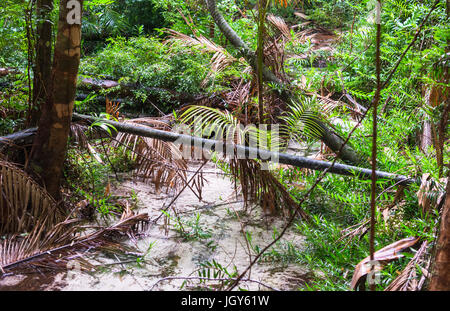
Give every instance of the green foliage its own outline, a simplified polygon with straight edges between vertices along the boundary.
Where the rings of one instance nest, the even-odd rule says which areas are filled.
[[[428,77],[433,66],[445,52],[449,35],[448,27],[443,27],[446,23],[444,3],[441,4],[432,14],[424,28],[420,37],[400,65],[389,88],[385,93],[390,95],[394,93],[412,98],[420,97],[420,84]],[[381,49],[382,65],[382,81],[386,79],[389,73],[401,54],[414,37],[416,30],[429,11],[433,1],[429,0],[422,3],[415,1],[385,1],[382,10],[382,18],[383,32]],[[354,34],[347,33],[335,60],[343,64],[350,63],[356,55],[359,59],[353,62],[342,74],[347,89],[365,91],[372,91],[375,84],[375,65],[374,61],[375,49],[374,43],[368,47],[374,37],[371,15],[370,12],[366,18],[359,18],[355,26]],[[353,44],[353,51],[349,54],[348,47],[350,39]],[[414,106],[418,102],[409,100],[409,105]]]
[[[348,24],[351,20],[355,11],[355,6],[359,7],[363,7],[367,0],[361,1],[335,0],[330,1],[328,0],[316,0],[312,1],[305,1],[305,12],[311,19],[319,21],[321,25],[332,29],[337,28],[343,27]]]
[[[110,176],[117,171],[128,172],[134,168],[134,163],[129,151],[121,147],[114,149],[105,143],[105,148],[109,155],[105,154],[102,146],[96,147],[104,153],[98,153],[98,155],[104,163],[100,163],[91,153],[89,150],[81,149],[76,145],[68,149],[67,158],[64,167],[64,172],[68,188],[79,196],[97,201],[103,199],[105,195],[105,190],[111,180]]]
[[[211,229],[204,227],[200,222],[201,215],[198,213],[193,217],[189,219],[183,219],[178,217],[174,217],[170,215],[170,213],[166,211],[161,211],[165,216],[172,221],[174,230],[182,237],[187,241],[198,240],[206,240],[212,238]],[[210,246],[214,245],[208,244]]]
[[[91,0],[85,2],[85,12],[83,23],[83,36],[90,40],[101,40],[107,37],[114,37],[120,35],[125,36],[147,34],[154,32],[154,29],[163,27],[166,23],[154,0]]]
[[[300,235],[306,236],[306,249],[295,253],[298,260],[313,268],[316,276],[312,284],[303,289],[310,290],[348,290],[355,266],[363,259],[369,255],[369,246],[368,235],[357,234],[351,242],[347,239],[341,239],[344,229],[368,219],[369,215],[369,204],[367,195],[370,191],[370,182],[364,182],[344,177],[328,175],[319,188],[306,204],[309,212],[313,215],[311,223],[302,222],[296,225]],[[405,204],[399,207],[386,224],[378,212],[375,246],[376,250],[403,238],[411,236],[419,236],[430,241],[434,239],[431,233],[436,224],[437,215],[429,215],[425,217],[421,214],[420,209],[417,205],[417,185],[405,190]],[[381,290],[390,283],[407,264],[408,260],[404,259],[390,264],[383,270],[382,283],[378,285],[378,290]],[[393,200],[393,193],[389,192],[378,200],[378,206],[383,207],[389,205]],[[379,183],[380,189],[386,189],[391,183]],[[308,180],[316,178],[311,176]]]
[[[0,120],[0,135],[10,134],[23,128],[23,124],[25,120],[28,107],[28,83],[27,76],[19,73],[20,74],[12,74],[6,77],[0,78],[0,112],[2,116]]]
[[[108,39],[109,45],[98,53],[83,59],[80,68],[80,74],[88,76],[106,76],[115,78],[124,83],[139,83],[142,87],[157,88],[168,90],[175,90],[180,93],[196,94],[203,90],[202,83],[209,71],[208,66],[210,60],[208,56],[196,52],[195,48],[190,49],[175,42],[170,47],[154,37],[136,37],[128,39],[119,37],[114,39]],[[162,102],[168,105],[163,110],[172,110],[170,104],[167,100],[168,94],[155,89],[155,95],[159,96]]]
[[[5,0],[0,2],[0,66],[7,66],[23,68],[26,67],[26,62],[27,44],[25,28],[26,24],[24,16],[24,12],[26,8],[26,1]]]

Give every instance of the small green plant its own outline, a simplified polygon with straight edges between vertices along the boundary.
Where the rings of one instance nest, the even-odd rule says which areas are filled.
[[[183,220],[178,217],[174,217],[170,215],[170,213],[166,211],[162,211],[166,217],[170,219],[173,224],[173,227],[178,234],[185,239],[189,241],[192,240],[203,240],[212,238],[212,233],[211,229],[204,227],[200,222],[201,215],[198,213],[193,217],[187,220]]]
[[[214,259],[213,260],[200,263],[197,270],[197,274],[200,279],[198,284],[210,284],[210,286],[219,290],[223,289],[225,286],[229,285],[234,281],[232,280],[238,276],[237,266],[233,265],[233,271],[228,271],[227,267],[225,267]],[[182,289],[186,284],[186,280],[181,287]],[[215,282],[213,281],[218,282],[211,285],[211,282]]]

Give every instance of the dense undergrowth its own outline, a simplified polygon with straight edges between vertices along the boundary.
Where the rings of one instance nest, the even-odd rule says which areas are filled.
[[[87,43],[81,63],[80,76],[115,79],[121,83],[138,85],[132,96],[144,103],[149,95],[143,88],[155,88],[158,108],[167,113],[177,110],[182,103],[171,100],[167,90],[191,94],[219,94],[234,90],[236,81],[251,82],[253,78],[240,58],[239,52],[229,44],[217,28],[211,30],[212,21],[202,3],[173,0],[150,1],[131,1],[132,5],[125,7],[125,1],[109,1],[115,5],[109,7],[101,1],[91,7],[84,30],[85,38],[96,37]],[[283,18],[291,26],[306,23],[302,28],[315,30],[325,27],[333,34],[334,39],[326,49],[314,50],[318,43],[311,38],[297,40],[295,30],[291,29],[291,38],[286,40],[284,70],[300,94],[312,94],[314,109],[328,120],[340,119],[334,129],[344,137],[358,120],[344,95],[348,94],[363,107],[368,107],[373,97],[376,82],[373,6],[372,1],[298,1],[287,7],[274,6],[268,11]],[[448,66],[447,44],[450,36],[444,0],[432,13],[419,38],[400,64],[390,82],[381,93],[381,111],[378,122],[378,169],[416,178],[428,173],[437,181],[448,174],[448,167],[440,168],[435,146],[430,145],[426,151],[420,148],[420,134],[426,121],[436,125],[442,118],[445,101],[433,103],[426,99],[427,89],[449,86],[443,76],[444,66]],[[351,239],[341,237],[346,229],[369,219],[370,181],[328,174],[302,206],[312,217],[311,222],[299,222],[294,226],[298,233],[306,237],[306,249],[296,249],[291,245],[277,244],[263,256],[261,260],[303,263],[315,271],[315,277],[300,290],[348,290],[356,264],[369,255],[368,234],[360,232]],[[101,154],[102,162],[95,160],[91,153],[74,148],[69,149],[66,168],[66,185],[76,198],[89,198],[100,214],[107,214],[114,210],[114,203],[106,189],[116,172],[129,171],[135,166],[128,151],[108,149],[109,157],[105,157],[104,146],[97,141],[94,148]],[[419,205],[417,183],[405,187],[403,199],[394,203],[398,187],[393,187],[393,182],[378,180],[378,193],[382,193],[377,202],[380,210],[395,204],[388,217],[378,212],[375,248],[379,249],[402,238],[417,236],[434,244],[438,214],[434,209],[424,213]],[[386,80],[400,56],[413,38],[418,27],[434,1],[395,1],[384,1],[382,18],[383,32],[381,49],[382,63],[382,81]],[[8,5],[0,7],[0,66],[13,67],[25,73],[27,68],[24,22],[17,16],[23,8],[7,0]],[[27,76],[20,74],[16,77],[0,77],[1,108],[0,134],[6,134],[23,127],[24,112],[27,108]],[[232,28],[255,50],[257,26],[253,18],[256,12],[251,4],[244,1],[222,0],[219,6]],[[192,37],[202,35],[218,46],[224,47],[236,60],[224,69],[211,74],[212,51],[206,51],[200,46],[189,46],[178,40],[171,40],[164,27]],[[320,173],[284,167],[275,170],[277,177],[295,200],[299,201]],[[371,144],[371,118],[367,117],[356,130],[350,140],[356,151],[366,159],[361,165],[368,168]],[[409,264],[408,256],[384,266],[378,289],[383,290]],[[444,146],[442,163],[450,163],[448,140]],[[256,98],[253,92],[245,107],[256,107]],[[322,96],[334,101],[325,110]],[[237,118],[243,110],[228,108]],[[303,7],[304,17],[293,15]],[[330,154],[322,154],[322,159],[331,159]],[[14,28],[9,24],[14,16],[16,21]],[[423,271],[417,268],[417,277],[421,277]],[[133,108],[135,102],[121,109]],[[317,142],[307,138],[308,145]],[[107,95],[115,90],[101,91]],[[317,67],[317,60],[322,60],[322,65]],[[90,104],[78,101],[78,106]],[[91,110],[88,105],[80,111]],[[256,251],[265,245],[257,245]]]

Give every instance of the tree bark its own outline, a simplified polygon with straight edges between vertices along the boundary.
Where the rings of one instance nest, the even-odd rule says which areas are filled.
[[[249,47],[237,34],[229,25],[220,13],[217,8],[215,0],[205,0],[207,5],[208,10],[220,30],[225,36],[241,54],[255,71],[257,70],[257,58],[254,52]],[[336,153],[339,151],[344,143],[344,140],[331,130],[326,124],[319,120],[316,120],[317,125],[321,130],[319,138],[321,140],[332,150]],[[284,101],[288,103],[292,101],[298,101],[296,97],[286,86],[270,69],[263,65],[262,72],[264,80],[280,86],[278,89],[280,89],[279,97]],[[342,149],[340,153],[341,160],[353,164],[359,164],[363,159],[356,153],[352,147],[347,144]]]
[[[258,35],[257,42],[258,40],[257,52],[257,72],[258,80],[257,78],[258,86],[258,105],[259,121],[262,125],[264,122],[264,109],[263,86],[264,80],[263,76],[264,54],[264,40],[265,30],[266,8],[266,0],[259,0],[258,5]]]
[[[36,125],[39,119],[40,113],[40,108],[49,96],[49,88],[51,81],[52,42],[53,38],[51,15],[53,8],[53,0],[37,0],[36,8],[37,22],[36,56],[35,62],[33,84],[33,90],[32,109],[30,118],[31,122],[31,125]]]
[[[81,18],[83,0],[75,1],[61,0],[57,39],[55,46],[53,67],[51,78],[51,82],[49,86],[50,94],[49,98],[43,103],[37,134],[33,145],[31,163],[31,169],[40,177],[40,181],[50,194],[57,200],[61,199],[60,187],[63,165],[66,154],[67,144],[76,90],[76,85],[81,49],[81,22],[69,24],[69,17],[73,12],[73,6],[70,10],[67,5],[75,3],[80,5],[78,14]]]
[[[438,241],[434,267],[434,271],[431,279],[430,288],[428,288],[432,291],[450,291],[450,177],[447,181],[446,193],[446,197],[442,212],[440,228],[440,232]]]

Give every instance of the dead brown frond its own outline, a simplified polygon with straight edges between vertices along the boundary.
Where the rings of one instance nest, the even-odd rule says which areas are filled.
[[[385,289],[385,291],[419,291],[422,289],[424,282],[429,276],[430,274],[428,269],[430,261],[427,262],[426,258],[427,252],[429,246],[428,241],[424,241],[419,249],[411,260],[405,268],[396,279],[389,284]],[[419,280],[417,272],[419,268],[422,276]]]
[[[20,233],[29,232],[39,223],[42,230],[47,231],[57,223],[65,219],[65,214],[62,209],[45,190],[40,186],[29,176],[23,170],[8,162],[0,161],[0,234],[11,233]]]
[[[110,101],[107,97],[106,99],[106,113],[117,119],[119,118],[119,114],[120,104],[118,101],[117,103]]]
[[[336,241],[339,242],[343,241],[347,239],[345,246],[346,247],[357,237],[359,236],[359,240],[360,239],[366,234],[369,229],[369,225],[370,221],[371,220],[365,219],[363,221],[355,225],[349,227],[341,231],[341,237]]]
[[[429,173],[427,173],[422,176],[421,185],[419,190],[417,194],[419,205],[422,209],[423,214],[427,213],[434,207],[439,207],[443,203],[445,196],[445,189],[443,185],[445,184],[446,178],[442,178],[441,180],[437,181],[433,179]]]
[[[88,139],[86,134],[87,128],[88,127],[80,123],[72,122],[70,126],[70,137],[74,143],[78,144],[81,148],[87,148],[88,143]]]
[[[88,234],[80,236],[77,232],[80,228],[74,225],[75,220],[67,220],[58,224],[50,231],[44,232],[38,223],[30,234],[25,236],[14,236],[6,238],[0,242],[0,273],[11,272],[15,273],[37,267],[51,269],[67,269],[68,262],[76,258],[80,258],[87,253],[93,250],[106,248],[110,250],[120,250],[126,248],[116,241],[118,236],[128,235],[132,235],[141,230],[148,224],[148,214],[143,214],[135,215],[128,209],[124,211],[121,219],[115,224],[109,227],[103,228]],[[78,263],[83,260],[77,259]]]
[[[351,289],[355,289],[361,286],[364,288],[364,283],[368,275],[372,272],[377,272],[382,270],[384,265],[392,261],[400,258],[405,256],[401,253],[413,246],[419,241],[420,237],[409,237],[404,239],[397,241],[379,250],[374,253],[374,261],[376,262],[371,262],[370,255],[357,264],[352,278],[351,285],[350,284]]]
[[[213,54],[210,63],[210,72],[206,78],[203,82],[205,85],[209,80],[212,77],[216,74],[222,71],[233,63],[238,62],[245,63],[244,59],[237,59],[230,54],[227,50],[220,46],[216,44],[202,35],[196,34],[192,37],[170,29],[167,29],[166,32],[170,35],[170,39],[164,43],[172,43],[177,42],[183,45],[191,47],[195,47],[199,48],[200,52],[205,53],[209,53]]]
[[[309,217],[297,204],[286,189],[272,173],[268,170],[263,170],[260,163],[255,160],[249,159],[244,160],[235,158],[230,160],[230,169],[231,173],[235,178],[235,188],[237,188],[236,181],[239,181],[242,193],[246,207],[247,207],[249,203],[258,204],[261,206],[266,214],[274,214],[280,211],[286,215],[295,211],[298,210],[299,215],[304,219],[308,219]]]
[[[85,149],[89,151],[89,152],[96,161],[102,164],[104,164],[99,154],[95,149],[89,142],[89,138],[86,134],[88,127],[85,125],[73,122],[72,122],[70,126],[70,136],[74,143],[78,144],[78,145],[81,149]]]
[[[292,38],[292,36],[290,28],[286,23],[283,18],[276,16],[272,14],[268,14],[270,15],[267,15],[267,19],[271,24],[274,28],[278,30],[284,38],[288,40]]]
[[[179,147],[172,143],[156,139],[125,133],[119,133],[114,144],[115,146],[122,145],[127,146],[132,152],[136,160],[137,168],[135,174],[136,177],[144,181],[151,180],[155,185],[157,192],[163,187],[167,189],[179,187],[186,179],[186,175],[187,163],[185,159],[182,159],[182,154]],[[123,121],[125,123],[143,127],[149,127],[161,130],[170,131],[171,127],[165,122],[152,118],[140,118]]]

